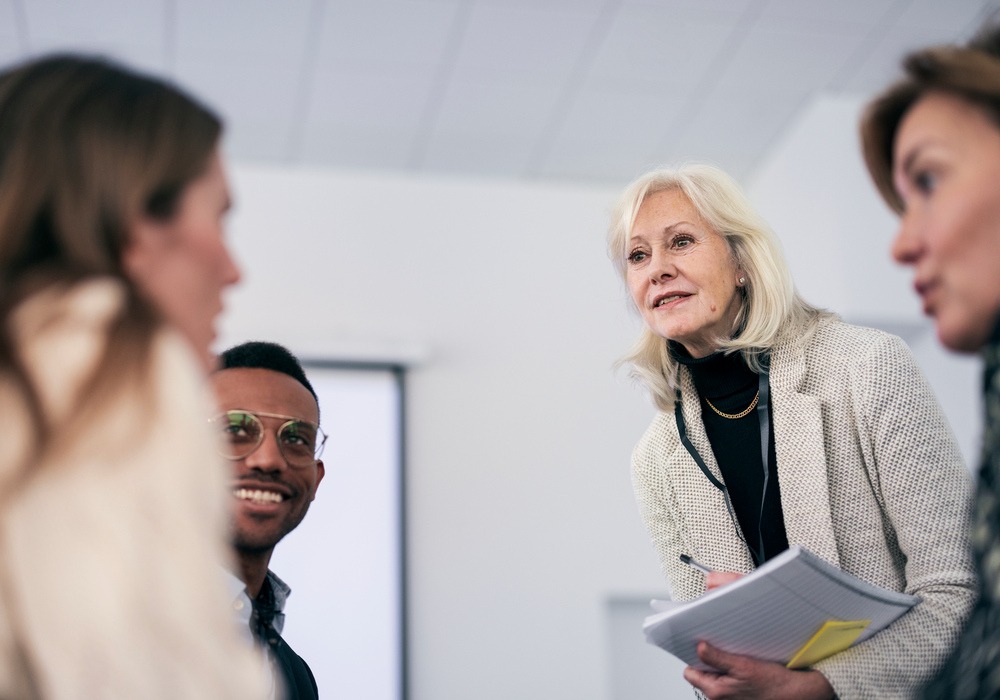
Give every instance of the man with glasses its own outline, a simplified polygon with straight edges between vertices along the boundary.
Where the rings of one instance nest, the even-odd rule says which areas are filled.
[[[237,570],[232,578],[235,613],[264,651],[281,677],[286,693],[274,692],[274,697],[294,699],[319,697],[316,682],[306,662],[294,652],[280,636],[284,618],[282,610],[290,588],[267,568],[275,545],[302,521],[325,473],[320,456],[327,436],[320,430],[318,400],[297,359],[285,348],[274,343],[248,342],[221,353],[219,368],[211,377],[220,412],[212,421],[221,438],[221,449],[233,467],[234,530],[233,537]]]

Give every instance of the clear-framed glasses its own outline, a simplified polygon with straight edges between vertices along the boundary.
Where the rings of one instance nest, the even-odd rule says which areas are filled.
[[[211,424],[223,439],[220,453],[228,459],[235,460],[247,457],[257,450],[263,441],[266,429],[261,418],[268,418],[284,420],[276,429],[275,434],[278,446],[289,465],[296,467],[305,467],[313,464],[321,457],[327,436],[318,425],[308,421],[284,415],[237,409],[228,411],[211,419]]]

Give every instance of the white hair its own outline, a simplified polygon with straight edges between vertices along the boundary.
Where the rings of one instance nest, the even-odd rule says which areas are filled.
[[[686,196],[702,218],[725,240],[735,263],[747,279],[741,291],[740,307],[734,326],[735,337],[721,340],[718,349],[727,353],[740,352],[753,371],[761,371],[771,349],[781,337],[798,337],[804,340],[819,318],[827,313],[806,303],[797,293],[778,240],[768,225],[753,208],[738,184],[722,170],[706,164],[687,164],[674,168],[663,168],[650,171],[635,180],[624,189],[614,209],[608,233],[608,252],[622,279],[626,276],[629,239],[640,207],[648,196],[665,190],[678,190]],[[677,384],[677,362],[671,357],[666,340],[647,328],[621,362],[631,364],[633,373],[650,391],[656,406],[662,410],[672,410]]]

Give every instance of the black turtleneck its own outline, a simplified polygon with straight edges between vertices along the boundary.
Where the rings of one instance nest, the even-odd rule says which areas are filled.
[[[774,444],[773,421],[770,422],[767,492],[762,504],[764,477],[760,443],[760,424],[755,410],[740,419],[731,419],[719,415],[708,405],[707,400],[720,411],[732,415],[740,414],[751,405],[758,391],[758,375],[750,370],[739,352],[726,355],[718,353],[699,359],[692,358],[681,345],[670,343],[671,355],[690,371],[701,400],[701,417],[741,529],[752,552],[763,547],[763,556],[753,553],[758,565],[787,549],[788,545],[781,504]]]

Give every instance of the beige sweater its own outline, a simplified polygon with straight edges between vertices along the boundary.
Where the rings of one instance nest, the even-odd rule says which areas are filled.
[[[141,401],[141,389],[102,409],[79,438],[34,460],[26,460],[27,420],[22,396],[0,375],[0,413],[4,423],[0,462],[0,698],[90,699],[95,698],[186,698],[239,699],[264,697],[259,662],[238,638],[230,618],[219,564],[226,556],[226,467],[216,455],[206,419],[212,408],[190,348],[174,332],[162,331],[154,340],[151,358],[153,384],[149,403]],[[81,284],[66,294],[36,296],[20,307],[12,320],[23,360],[41,392],[44,412],[59,425],[71,409],[71,397],[102,353],[108,325],[121,307],[123,290],[117,283],[109,280]],[[152,429],[141,430],[140,414]]]
[[[922,603],[887,629],[866,642],[817,664],[842,700],[910,698],[944,660],[975,600],[976,582],[969,541],[971,482],[943,413],[905,344],[895,336],[829,319],[822,321],[804,351],[782,343],[772,352],[770,387],[781,500],[789,544],[800,544],[840,568],[874,584],[922,597]],[[675,599],[689,599],[704,593],[704,576],[679,562],[679,554],[686,553],[716,570],[747,572],[754,566],[731,521],[722,494],[705,477],[680,442],[673,413],[659,413],[633,452],[633,479],[637,500]],[[722,480],[700,417],[700,405],[690,375],[682,369],[682,402],[689,438],[717,478]]]

